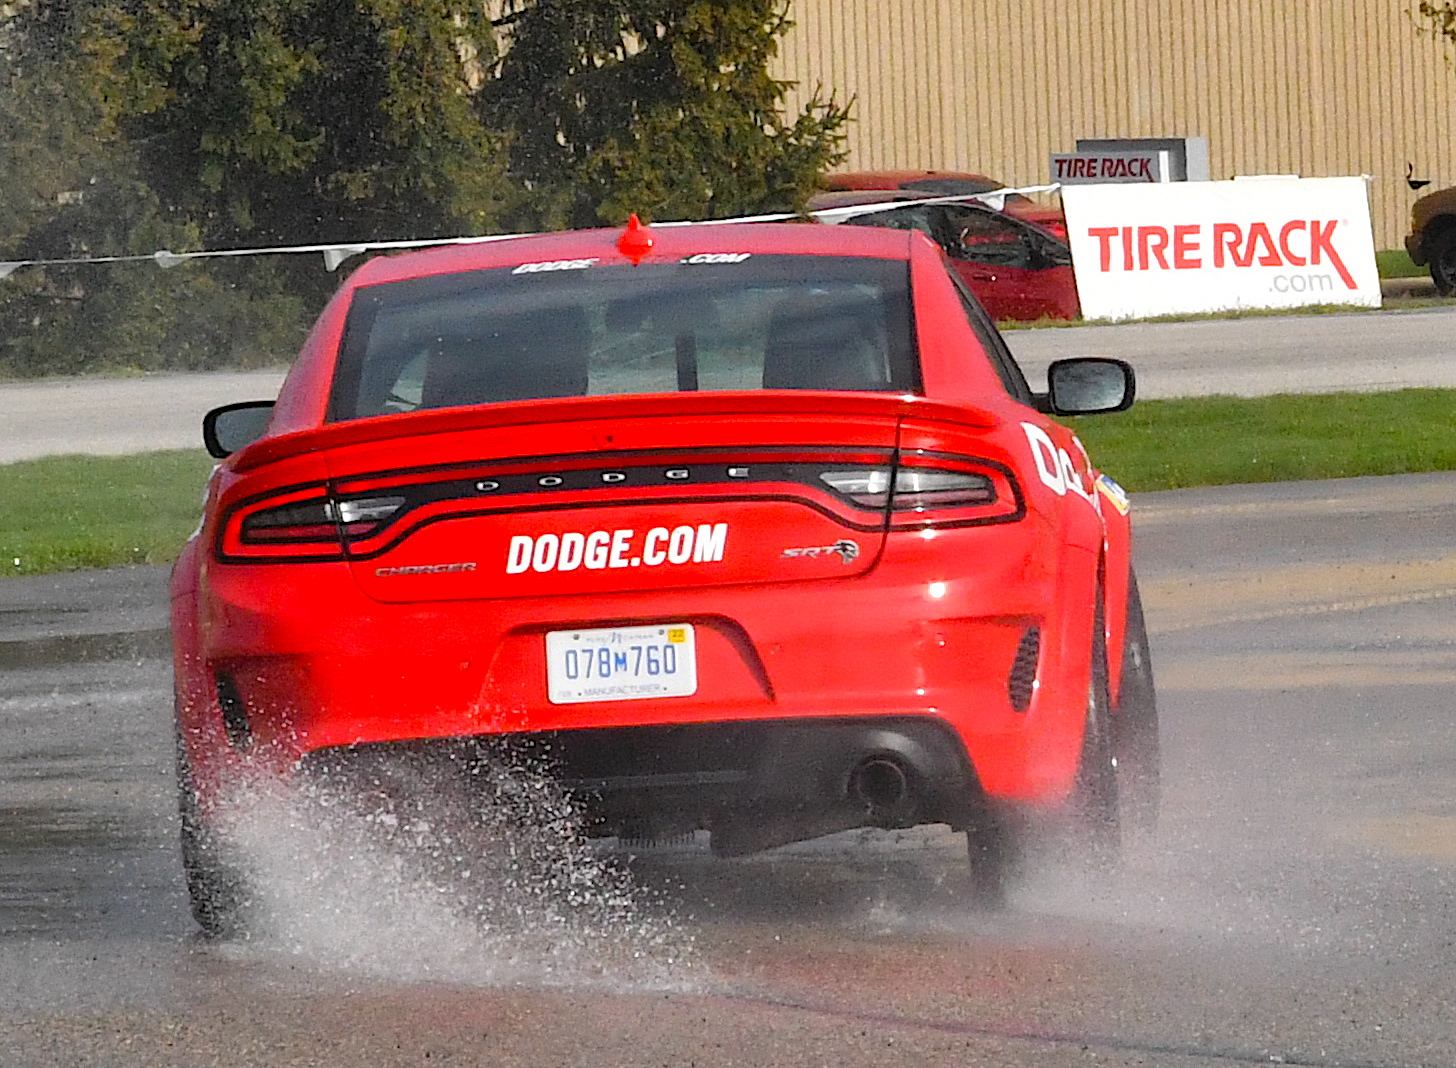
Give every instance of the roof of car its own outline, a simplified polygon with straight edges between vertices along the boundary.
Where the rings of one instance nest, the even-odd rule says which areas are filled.
[[[935,199],[937,194],[916,190],[896,189],[892,190],[878,189],[853,189],[822,192],[811,196],[806,205],[806,211],[823,211],[837,208],[882,203],[897,203],[925,199]]]
[[[827,189],[836,190],[898,188],[908,182],[938,179],[953,179],[987,183],[999,187],[1002,183],[985,175],[967,172],[907,169],[832,173],[824,179]]]
[[[904,232],[866,228],[824,227],[791,223],[699,223],[649,227],[654,244],[643,263],[669,262],[700,254],[719,254],[853,256],[908,260],[911,236]],[[353,273],[347,284],[354,287],[405,280],[429,275],[559,261],[589,260],[595,263],[624,265],[631,261],[616,247],[625,229],[619,227],[528,235],[480,243],[444,246],[370,260]]]

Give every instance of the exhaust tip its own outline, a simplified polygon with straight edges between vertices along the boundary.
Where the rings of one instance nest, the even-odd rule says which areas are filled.
[[[885,756],[872,756],[862,760],[851,772],[849,787],[851,797],[863,805],[873,818],[898,822],[909,817],[914,803],[911,775],[899,760]]]

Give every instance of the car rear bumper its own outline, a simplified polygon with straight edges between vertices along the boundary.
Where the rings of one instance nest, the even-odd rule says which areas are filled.
[[[203,776],[212,763],[264,752],[284,768],[315,751],[409,741],[503,737],[600,737],[603,729],[654,740],[682,729],[730,736],[741,724],[751,737],[766,722],[837,739],[833,723],[924,722],[956,741],[960,758],[989,796],[1034,802],[1058,799],[1070,788],[1083,721],[1095,558],[1080,568],[1037,569],[1017,530],[1007,526],[955,532],[977,565],[970,573],[928,582],[921,539],[907,536],[908,551],[886,555],[870,576],[640,595],[384,604],[364,598],[343,564],[299,565],[283,601],[276,566],[211,566],[194,634],[178,641],[178,674],[183,722]],[[689,622],[697,632],[699,689],[692,696],[560,704],[546,700],[545,634],[557,628]]]
[[[958,737],[939,720],[880,716],[849,719],[748,721],[566,730],[499,737],[446,739],[326,748],[309,753],[301,761],[302,773],[326,784],[388,791],[392,781],[411,791],[413,783],[454,779],[468,793],[497,771],[552,779],[578,804],[589,833],[652,841],[705,829],[712,832],[714,850],[722,856],[749,853],[796,840],[863,826],[894,828],[942,821],[960,829],[978,819],[984,797]]]

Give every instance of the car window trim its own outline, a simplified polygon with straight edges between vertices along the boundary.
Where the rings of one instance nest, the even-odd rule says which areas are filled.
[[[410,290],[442,292],[470,289],[483,275],[511,273],[514,268],[503,266],[462,270],[361,287],[353,295],[346,319],[327,408],[327,422],[339,422],[364,417],[358,413],[359,393],[364,375],[364,350],[380,310]],[[898,257],[825,255],[794,253],[767,253],[754,256],[771,274],[793,279],[792,260],[863,261],[877,264],[894,282],[883,292],[890,344],[890,374],[897,384],[890,391],[924,395],[924,379],[917,336],[913,288],[909,262]],[[682,264],[661,264],[665,267],[682,268]],[[828,274],[835,275],[843,268],[831,268]],[[615,265],[603,270],[618,270]]]
[[[1029,406],[1034,406],[1034,393],[1010,349],[980,303],[974,296],[966,284],[953,269],[947,269],[947,274],[961,299],[971,323],[1007,392],[1015,399]]]

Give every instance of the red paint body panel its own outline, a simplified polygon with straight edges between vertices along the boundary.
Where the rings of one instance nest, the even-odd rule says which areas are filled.
[[[1072,268],[1066,264],[1030,270],[1009,266],[994,266],[982,263],[957,260],[952,262],[955,270],[986,308],[991,317],[999,322],[1030,322],[1045,318],[1062,320],[1075,319],[1080,316],[1080,301]]]
[[[1129,546],[1126,517],[1102,506],[1094,472],[1072,434],[1003,386],[936,249],[924,236],[863,228],[728,225],[662,228],[643,265],[669,268],[705,255],[709,279],[733,279],[734,264],[772,256],[876,260],[902,265],[914,389],[765,389],[562,397],[454,406],[329,421],[333,383],[347,368],[351,308],[383,286],[477,272],[535,294],[519,265],[592,262],[543,272],[542,288],[638,282],[615,247],[618,231],[557,234],[375,259],[354,273],[322,315],[284,386],[267,436],[221,463],[210,484],[203,527],[178,560],[172,585],[179,718],[188,760],[205,802],[239,763],[260,759],[284,771],[318,749],[430,739],[696,724],[930,723],[949,740],[985,798],[1051,807],[1068,795],[1078,765],[1091,667],[1093,607],[1102,585],[1114,671],[1119,659]],[[654,625],[694,628],[698,688],[685,695],[555,704],[547,695],[546,633]],[[1013,679],[1030,633],[1041,635],[1033,689],[1018,708]],[[879,471],[909,478],[889,511]],[[697,358],[679,343],[656,360]],[[793,279],[789,260],[765,274]],[[713,329],[739,329],[726,311]],[[609,304],[595,328],[619,313]]]
[[[883,186],[871,186],[860,191],[817,194],[809,203],[810,210],[823,211],[852,207],[871,207],[884,201],[898,206],[843,219],[839,224],[925,232],[943,249],[956,273],[996,321],[1032,321],[1044,318],[1073,319],[1080,315],[1080,304],[1064,230],[1059,234],[1028,222],[1010,201],[1004,214],[987,206],[936,202],[936,193],[915,189],[886,191]],[[836,216],[819,216],[832,223]]]

